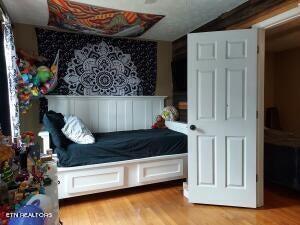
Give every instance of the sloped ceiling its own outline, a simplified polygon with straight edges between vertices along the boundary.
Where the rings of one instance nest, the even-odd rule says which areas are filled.
[[[223,13],[230,10],[243,3],[247,0],[72,0],[76,2],[120,10],[134,11],[135,12],[165,15],[165,17],[140,37],[144,39],[173,41],[217,17]],[[2,0],[7,9],[9,14],[14,22],[34,25],[39,26],[46,26],[48,23],[49,16],[47,0]]]

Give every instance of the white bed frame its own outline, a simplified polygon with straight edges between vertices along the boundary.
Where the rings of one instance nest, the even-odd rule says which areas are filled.
[[[187,153],[180,154],[151,157],[146,158],[83,166],[69,167],[58,167],[58,181],[59,179],[58,192],[59,199],[67,198],[89,194],[102,192],[154,183],[186,178],[187,176]],[[72,114],[80,117],[89,128],[94,132],[107,132],[127,130],[145,129],[150,128],[155,119],[156,115],[160,114],[164,106],[165,96],[106,97],[98,96],[47,96],[48,102],[48,109],[65,114]],[[167,128],[187,134],[187,128],[186,124],[177,122],[166,122]],[[50,138],[48,132],[43,131],[38,134],[43,140],[43,148],[44,154],[50,147]]]

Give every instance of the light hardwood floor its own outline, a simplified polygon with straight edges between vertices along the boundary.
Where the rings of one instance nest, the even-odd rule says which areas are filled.
[[[268,188],[265,192],[265,206],[260,209],[249,209],[191,204],[182,196],[182,182],[177,182],[134,188],[127,190],[118,191],[75,198],[62,201],[60,211],[61,215],[61,219],[64,225],[112,225],[116,224],[121,225],[142,225],[146,224],[157,225],[173,225],[177,224],[184,225],[296,225],[300,224],[300,194],[280,188]]]

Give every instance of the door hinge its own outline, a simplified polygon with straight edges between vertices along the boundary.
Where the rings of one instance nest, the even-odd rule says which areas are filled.
[[[257,46],[257,54],[259,54],[259,46]]]
[[[256,182],[258,182],[259,176],[258,178],[258,174],[256,174]]]
[[[259,112],[257,111],[256,111],[256,116],[257,120],[259,116]]]

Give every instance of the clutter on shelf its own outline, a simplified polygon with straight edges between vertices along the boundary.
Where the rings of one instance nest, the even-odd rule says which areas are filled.
[[[6,140],[11,138],[3,135],[0,128],[0,224],[5,225],[10,224],[10,225],[33,224],[37,225],[44,224],[48,217],[22,218],[7,217],[7,213],[17,212],[18,213],[47,213],[51,212],[52,208],[51,198],[45,195],[45,187],[51,184],[52,181],[48,174],[51,170],[51,167],[46,163],[42,162],[39,152],[39,149],[35,143],[35,138],[32,132],[24,132],[20,138],[16,138],[11,142]],[[51,157],[47,159],[51,161]]]

